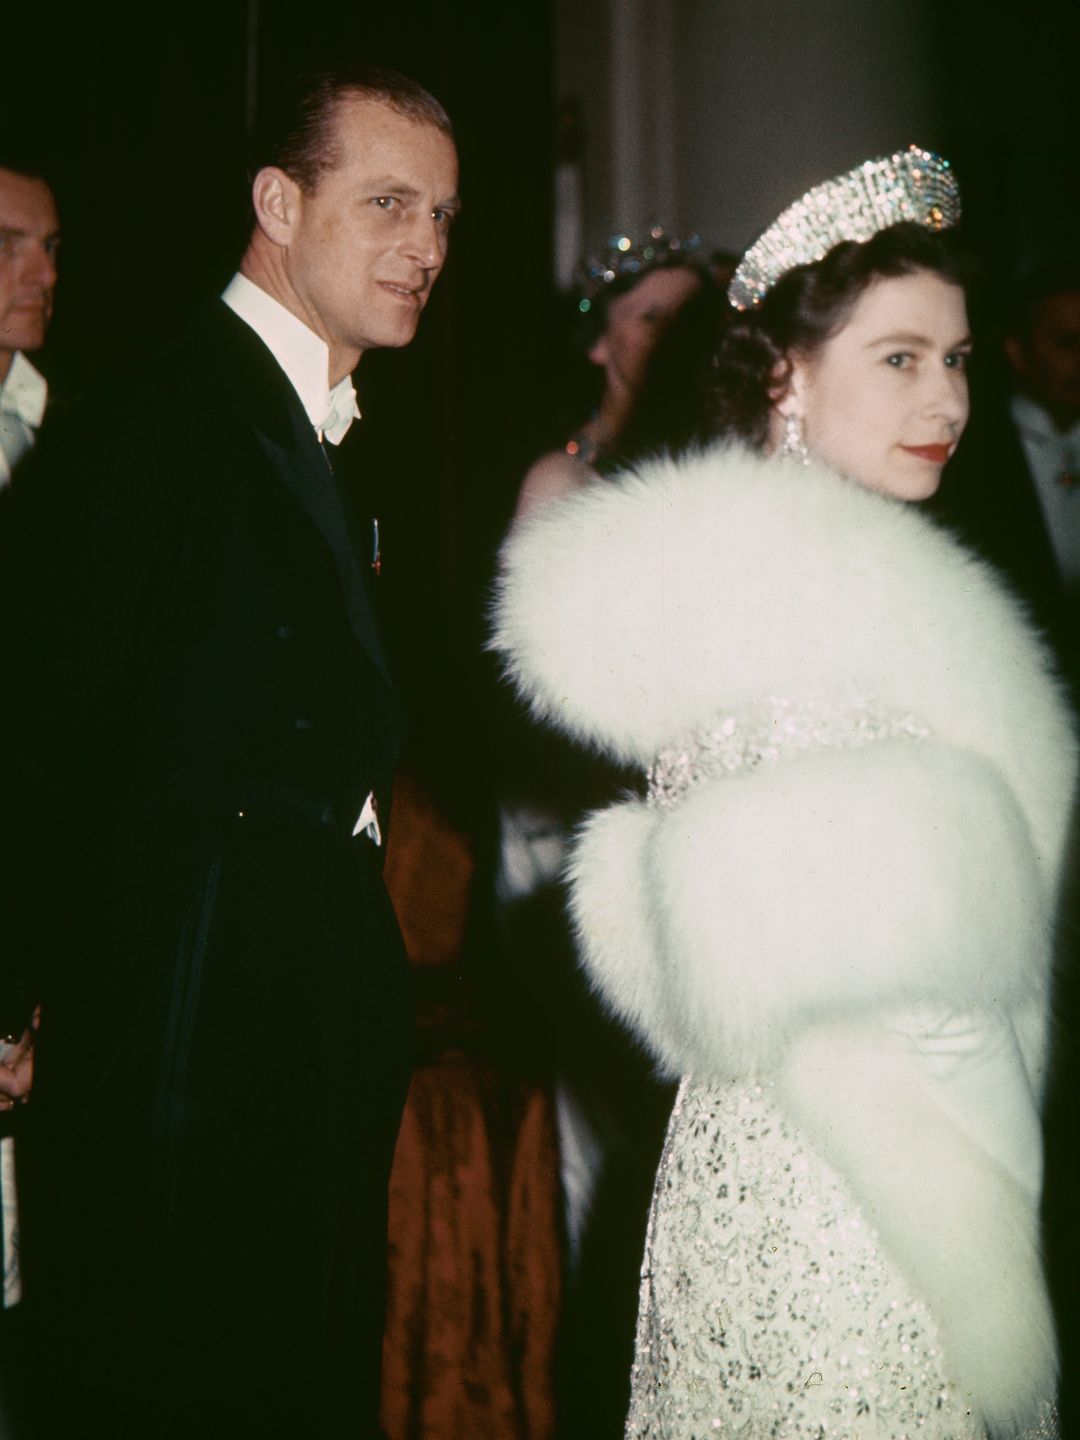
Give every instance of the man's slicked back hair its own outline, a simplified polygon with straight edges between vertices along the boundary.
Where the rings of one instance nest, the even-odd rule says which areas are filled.
[[[419,123],[432,125],[453,139],[452,122],[440,102],[416,81],[390,68],[353,64],[306,72],[289,79],[267,104],[254,136],[249,159],[249,178],[266,166],[275,166],[290,176],[305,192],[315,190],[321,175],[341,162],[336,133],[338,108],[352,96],[382,104]]]
[[[16,174],[23,178],[42,181],[55,193],[55,163],[52,156],[32,147],[21,147],[16,144],[10,144],[5,140],[0,146],[0,169]]]

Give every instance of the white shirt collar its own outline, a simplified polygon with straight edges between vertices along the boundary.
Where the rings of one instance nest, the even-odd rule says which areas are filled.
[[[328,384],[329,350],[325,342],[279,302],[245,276],[237,273],[220,296],[224,303],[257,333],[270,350],[292,384],[319,438],[338,446],[359,413],[351,378],[347,376],[331,389]]]
[[[1050,444],[1062,450],[1075,448],[1080,442],[1080,420],[1066,432],[1059,431],[1044,408],[1028,396],[1016,392],[1011,398],[1010,405],[1015,423],[1024,435],[1035,441]]]
[[[16,351],[0,389],[0,489],[10,480],[13,468],[33,445],[44,414],[47,395],[47,384],[44,378],[20,351]]]
[[[16,416],[35,431],[42,423],[47,399],[47,382],[21,351],[15,351],[6,377],[0,387],[0,410]]]
[[[1018,428],[1022,449],[1044,519],[1059,573],[1070,593],[1080,595],[1080,508],[1080,488],[1076,483],[1080,476],[1080,421],[1064,434],[1057,430],[1049,414],[1029,397],[1017,394],[1010,401],[1012,416]]]

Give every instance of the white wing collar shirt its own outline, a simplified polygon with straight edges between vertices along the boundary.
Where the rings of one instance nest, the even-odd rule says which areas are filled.
[[[221,295],[223,302],[257,333],[270,350],[295,389],[320,441],[325,440],[336,446],[340,444],[354,420],[360,417],[355,390],[348,375],[331,389],[328,382],[329,350],[325,342],[280,303],[245,276],[237,273]]]
[[[47,383],[44,378],[20,351],[16,351],[6,377],[0,385],[0,488],[8,482],[15,465],[32,446],[44,415],[47,396]]]

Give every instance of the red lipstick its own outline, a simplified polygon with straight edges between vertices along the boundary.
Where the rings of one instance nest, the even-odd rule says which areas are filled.
[[[929,444],[920,446],[910,446],[904,445],[900,447],[908,453],[936,464],[944,465],[949,458],[953,447],[948,444]]]

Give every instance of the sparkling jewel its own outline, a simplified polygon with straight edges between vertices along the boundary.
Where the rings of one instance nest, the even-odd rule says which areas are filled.
[[[739,311],[755,307],[783,274],[798,265],[819,261],[836,245],[844,241],[863,242],[892,225],[904,221],[918,222],[935,231],[957,224],[961,213],[959,190],[948,160],[913,145],[888,157],[867,161],[849,172],[813,188],[787,208],[744,255],[727,290],[730,303]]]
[[[691,733],[679,744],[662,750],[648,772],[649,803],[671,810],[691,786],[717,776],[736,773],[819,749],[848,749],[903,736],[918,740],[929,738],[929,728],[913,715],[901,714],[876,701],[853,694],[840,704],[833,698],[805,695],[770,697],[736,714],[718,716],[712,723]]]
[[[625,232],[610,236],[606,250],[585,262],[578,278],[583,295],[578,306],[583,311],[590,309],[592,302],[605,286],[624,276],[643,274],[692,256],[702,245],[697,233],[682,237],[668,234],[662,226],[653,224],[644,240],[638,241]]]

